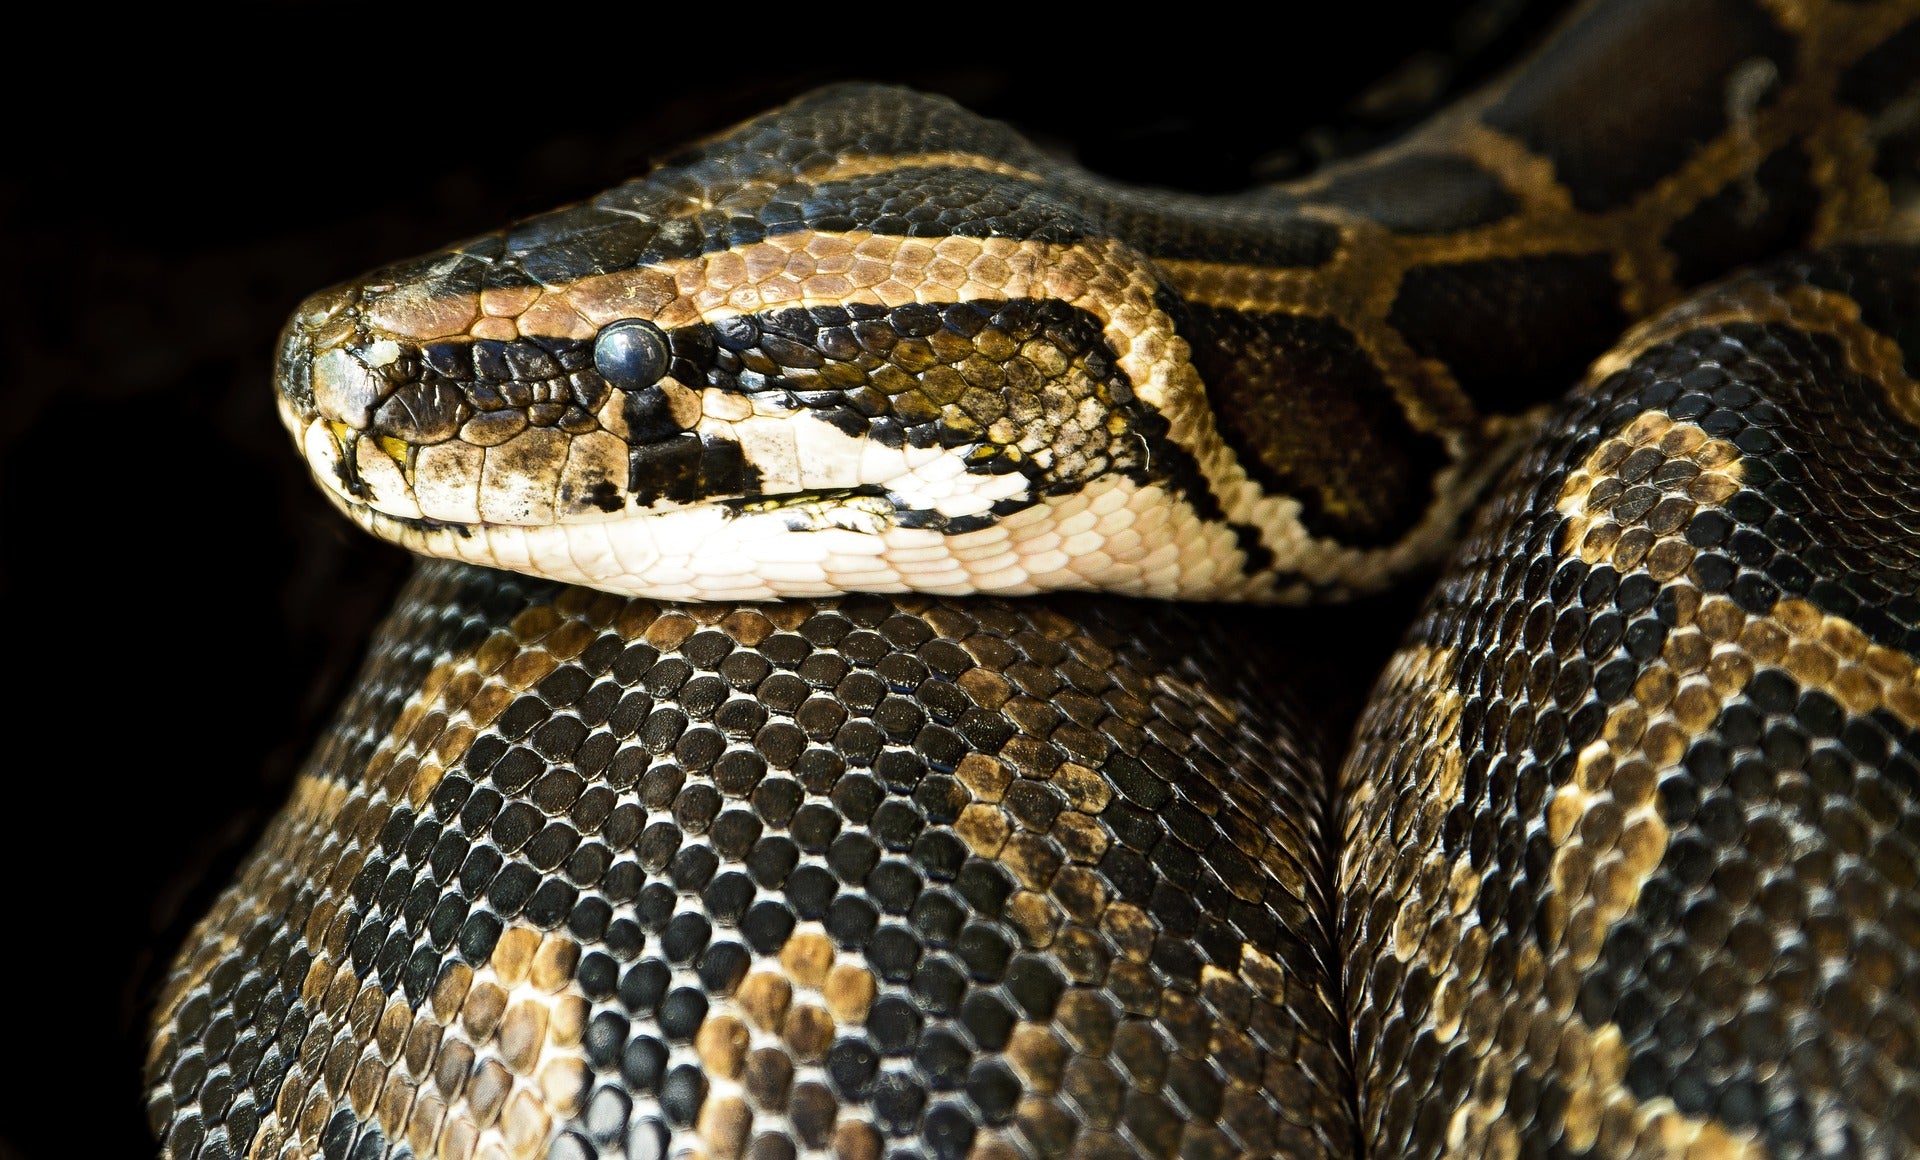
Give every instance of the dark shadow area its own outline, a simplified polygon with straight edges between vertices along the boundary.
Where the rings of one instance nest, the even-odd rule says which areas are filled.
[[[301,296],[367,268],[590,194],[644,170],[649,159],[831,79],[870,78],[946,93],[1120,179],[1216,191],[1293,173],[1396,132],[1411,112],[1479,76],[1540,30],[1554,4],[1478,5],[1473,21],[1521,11],[1491,39],[1461,26],[1462,3],[1423,8],[1366,0],[1302,16],[1286,5],[1256,27],[1079,29],[1063,20],[993,31],[991,10],[954,11],[945,30],[885,28],[874,10],[803,14],[762,27],[713,9],[697,31],[570,15],[563,37],[532,25],[563,14],[530,7],[490,28],[370,29],[375,10],[276,8],[198,44],[183,27],[125,28],[51,87],[13,94],[0,210],[0,509],[6,529],[0,575],[11,657],[3,979],[15,1068],[0,1113],[0,1156],[147,1155],[140,1089],[146,1007],[175,947],[252,842],[342,693],[407,561],[346,525],[310,486],[273,414],[268,378],[275,332]],[[1235,611],[1299,671],[1316,715],[1341,734],[1413,605],[1403,595],[1331,612]],[[1411,58],[1394,86],[1368,89]]]

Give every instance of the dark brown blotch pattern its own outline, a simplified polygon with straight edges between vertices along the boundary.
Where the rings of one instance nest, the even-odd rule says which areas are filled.
[[[1355,545],[1391,544],[1418,523],[1433,498],[1433,477],[1448,458],[1438,437],[1413,430],[1373,359],[1336,320],[1278,314],[1257,314],[1190,306],[1181,320],[1220,431],[1252,478],[1271,494],[1294,496],[1302,503],[1301,524],[1312,534]],[[1338,430],[1342,437],[1329,440],[1324,433]]]
[[[1727,128],[1731,107],[1750,113],[1770,102],[1795,74],[1795,40],[1778,26],[1763,5],[1745,0],[1645,1],[1595,7],[1544,49],[1535,67],[1522,74],[1483,117],[1489,125],[1513,135],[1553,163],[1555,174],[1580,210],[1598,213],[1620,207],[1675,171]],[[1734,95],[1741,86],[1753,90],[1743,105]]]
[[[1704,322],[1654,346],[1568,403],[1496,496],[1385,679],[1342,775],[1350,811],[1341,873],[1342,931],[1365,1135],[1396,1154],[1900,1156],[1920,1144],[1920,1081],[1909,1060],[1920,1026],[1920,959],[1906,933],[1920,928],[1911,885],[1920,878],[1920,664],[1920,537],[1911,466],[1920,434],[1846,358],[1866,341],[1829,318],[1812,330],[1784,323]],[[1853,287],[1863,316],[1913,290],[1911,250],[1787,262],[1726,288],[1699,308],[1785,295],[1816,277]],[[1905,278],[1878,273],[1906,253]]]
[[[1543,384],[1573,384],[1590,360],[1607,348],[1628,321],[1610,254],[1594,253],[1423,264],[1410,268],[1402,278],[1387,319],[1413,350],[1442,364],[1483,412],[1512,415],[1543,398]]]

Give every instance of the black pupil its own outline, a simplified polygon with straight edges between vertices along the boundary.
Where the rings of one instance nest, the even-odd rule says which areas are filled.
[[[629,320],[611,324],[600,332],[594,347],[595,369],[613,386],[625,389],[644,387],[658,380],[667,368],[667,349],[665,337],[657,327],[645,321]]]

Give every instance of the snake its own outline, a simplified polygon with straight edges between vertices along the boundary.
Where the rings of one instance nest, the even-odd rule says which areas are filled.
[[[942,99],[868,84],[828,88],[717,136],[597,197],[316,294],[294,313],[277,355],[280,413],[327,496],[358,525],[425,555],[283,809],[179,954],[153,1014],[146,1105],[163,1156],[603,1160],[966,1157],[1895,1157],[1920,1152],[1920,227],[1920,6],[1909,0],[1596,0],[1510,73],[1391,144],[1289,183],[1216,198],[1134,188],[1097,177]],[[1326,602],[1431,578],[1440,575],[1343,747],[1248,630],[1251,605]]]

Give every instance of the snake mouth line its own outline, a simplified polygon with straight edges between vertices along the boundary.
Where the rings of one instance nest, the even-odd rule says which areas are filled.
[[[361,498],[344,493],[332,487],[324,487],[323,491],[343,513],[356,522],[371,529],[376,526],[408,530],[426,535],[449,534],[465,539],[488,527],[505,527],[510,525],[488,523],[484,521],[467,522],[443,520],[430,517],[398,514],[383,510]]]
[[[819,519],[841,509],[852,509],[878,522],[891,522],[900,509],[885,487],[878,485],[861,485],[852,487],[784,493],[760,493],[722,498],[671,509],[680,511],[706,506],[719,508],[725,520],[786,512],[815,518],[803,522],[825,526],[835,521]],[[339,506],[351,513],[361,513],[383,524],[425,533],[452,533],[465,538],[491,528],[527,528],[560,525],[566,521],[531,525],[484,519],[462,521],[396,514],[367,501],[364,495],[342,488],[327,488]],[[670,512],[641,512],[640,519],[650,514],[666,516]]]
[[[858,500],[887,500],[889,493],[882,485],[868,484],[841,488],[816,489],[788,492],[767,492],[753,493],[713,501],[728,509],[733,516],[776,511],[789,508],[848,503]]]

